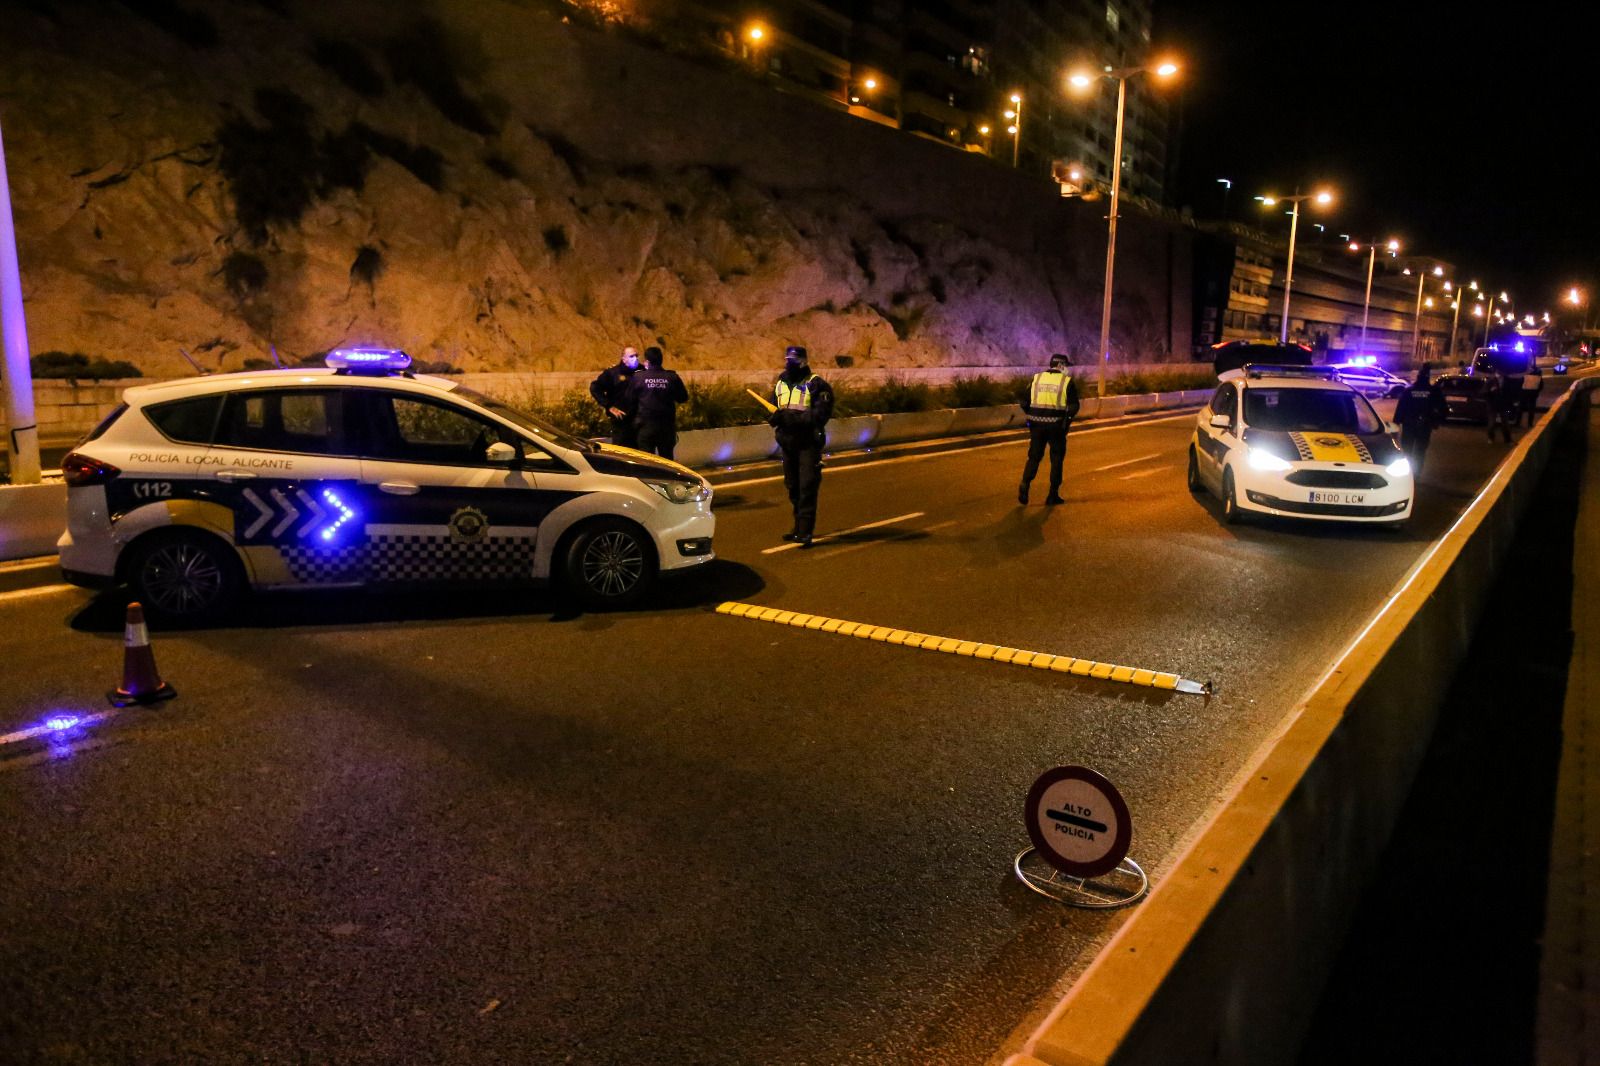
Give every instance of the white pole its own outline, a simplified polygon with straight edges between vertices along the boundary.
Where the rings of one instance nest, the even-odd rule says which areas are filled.
[[[1369,247],[1369,265],[1366,280],[1360,348],[1360,353],[1363,357],[1366,353],[1366,349],[1370,304],[1370,298],[1375,262],[1376,244]]]
[[[1293,207],[1286,269],[1284,301],[1280,334],[1280,343],[1286,344],[1289,330],[1290,299],[1299,207],[1301,198],[1297,197],[1292,199]]]
[[[10,476],[12,484],[37,484],[40,480],[41,468],[34,408],[32,381],[10,195],[3,140],[0,135],[0,339],[3,343],[3,372],[0,376],[0,392],[7,421],[10,452]]]
[[[1107,367],[1110,357],[1109,339],[1111,320],[1116,237],[1120,192],[1120,174],[1127,75],[1119,75],[1118,102],[1110,209],[1108,224],[1108,235],[1099,348],[1099,362],[1097,396],[1105,397]]]

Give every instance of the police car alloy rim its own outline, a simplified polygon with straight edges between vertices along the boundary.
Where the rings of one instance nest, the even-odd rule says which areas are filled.
[[[177,542],[157,547],[146,557],[141,568],[140,583],[144,592],[156,607],[171,614],[186,614],[204,610],[216,603],[224,590],[225,578],[221,566],[212,553],[193,543]]]
[[[619,530],[612,530],[598,534],[585,546],[581,560],[582,573],[585,584],[597,594],[609,597],[624,595],[637,585],[644,573],[645,559],[643,548],[634,536]]]

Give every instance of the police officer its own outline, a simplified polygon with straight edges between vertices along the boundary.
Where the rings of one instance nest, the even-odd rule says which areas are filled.
[[[1400,445],[1410,461],[1414,476],[1420,476],[1433,429],[1445,420],[1447,407],[1440,385],[1430,382],[1430,365],[1424,362],[1415,380],[1400,397],[1396,407],[1395,420],[1401,426]]]
[[[663,353],[659,347],[651,346],[646,348],[643,356],[644,368],[633,375],[628,387],[626,407],[636,432],[637,448],[672,460],[676,439],[675,414],[677,405],[688,401],[688,394],[684,383],[677,373],[663,368]]]
[[[1050,455],[1049,492],[1045,501],[1048,506],[1064,503],[1059,494],[1068,429],[1080,406],[1076,385],[1069,372],[1070,360],[1066,353],[1051,354],[1048,369],[1034,375],[1021,400],[1021,405],[1028,423],[1030,438],[1028,454],[1018,492],[1019,503],[1025,505],[1029,502],[1030,487],[1047,447]]]
[[[1534,357],[1530,355],[1526,372],[1521,376],[1519,400],[1520,405],[1519,422],[1524,416],[1529,427],[1533,425],[1537,411],[1537,398],[1543,386],[1543,376]]]
[[[786,349],[784,371],[773,387],[774,410],[769,419],[781,450],[785,484],[792,505],[794,521],[793,529],[782,538],[808,548],[812,541],[822,469],[821,465],[826,425],[833,410],[834,394],[828,383],[810,370],[806,348],[791,345]]]
[[[591,395],[611,419],[611,442],[632,448],[636,443],[636,429],[625,406],[628,385],[639,366],[639,356],[636,347],[623,347],[618,364],[604,369],[590,385]]]
[[[1509,444],[1513,438],[1512,428],[1517,422],[1520,409],[1520,376],[1510,375],[1503,368],[1494,372],[1488,396],[1488,416],[1487,433],[1489,441],[1493,443],[1497,429],[1502,435],[1503,441]]]

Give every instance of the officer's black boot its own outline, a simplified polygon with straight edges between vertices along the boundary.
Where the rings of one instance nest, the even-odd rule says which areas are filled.
[[[1018,502],[1022,505],[1027,505],[1029,501],[1029,485],[1026,483],[1022,483],[1019,488],[1018,495]]]
[[[1059,486],[1052,486],[1049,493],[1044,501],[1047,506],[1052,505],[1059,505],[1065,502],[1059,494]]]

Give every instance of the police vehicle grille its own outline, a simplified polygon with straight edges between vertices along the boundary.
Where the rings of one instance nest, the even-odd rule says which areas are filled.
[[[1387,487],[1387,482],[1382,476],[1372,473],[1352,471],[1307,469],[1294,471],[1284,479],[1290,483],[1303,486],[1323,488],[1368,489],[1379,489]]]

